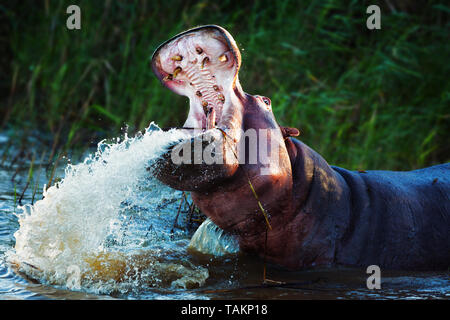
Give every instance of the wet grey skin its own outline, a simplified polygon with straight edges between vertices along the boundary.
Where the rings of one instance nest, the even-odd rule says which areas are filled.
[[[155,166],[155,174],[158,179],[175,189],[191,191],[194,202],[218,227],[237,235],[242,252],[263,256],[267,261],[291,269],[298,269],[316,266],[333,266],[340,265],[362,267],[377,265],[383,268],[406,270],[446,270],[450,265],[450,163],[407,172],[379,171],[352,171],[329,165],[320,155],[297,139],[298,130],[279,126],[272,112],[270,98],[245,93],[239,82],[238,74],[241,63],[240,53],[231,35],[220,26],[203,26],[183,32],[161,45],[152,56],[152,68],[162,84],[174,92],[188,97],[190,101],[189,115],[183,127],[198,128],[212,135],[224,135],[229,143],[223,145],[224,162],[216,165],[196,164],[174,164],[170,159],[170,149]],[[276,143],[268,153],[277,167],[271,167],[268,174],[261,174],[262,164],[237,163],[230,154],[238,155],[250,146],[246,142],[240,145],[241,133],[249,129],[270,129]],[[189,143],[189,139],[180,143]]]

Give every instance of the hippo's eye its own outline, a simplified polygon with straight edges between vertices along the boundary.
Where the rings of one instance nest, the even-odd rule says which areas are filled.
[[[271,100],[270,99],[266,97],[262,97],[262,99],[265,104],[270,106],[271,102]]]

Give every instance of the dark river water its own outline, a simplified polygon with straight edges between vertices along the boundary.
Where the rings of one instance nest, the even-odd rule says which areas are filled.
[[[381,270],[381,289],[368,289],[366,285],[368,275],[365,269],[335,268],[305,270],[293,272],[267,265],[267,278],[278,282],[262,284],[264,263],[259,259],[230,251],[236,245],[220,231],[206,232],[197,244],[190,241],[201,220],[191,208],[189,194],[182,203],[183,193],[164,187],[152,178],[145,178],[145,159],[156,153],[155,141],[163,140],[167,137],[145,133],[144,137],[124,139],[100,146],[101,154],[84,161],[88,154],[76,157],[71,161],[81,164],[67,171],[68,159],[61,159],[52,177],[61,181],[59,186],[48,189],[43,198],[43,189],[52,176],[53,166],[47,164],[43,148],[38,145],[30,152],[25,152],[11,142],[7,135],[0,135],[0,299],[408,299],[450,299],[450,283],[449,272],[406,272]],[[199,253],[201,246],[208,247],[212,254]],[[224,248],[230,252],[223,255]]]

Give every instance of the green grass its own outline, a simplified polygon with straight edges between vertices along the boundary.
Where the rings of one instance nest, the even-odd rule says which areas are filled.
[[[188,106],[186,98],[177,96],[160,85],[149,67],[149,58],[159,44],[175,34],[197,25],[216,24],[224,26],[235,38],[242,52],[243,62],[240,77],[243,87],[248,93],[265,95],[271,98],[275,115],[280,125],[300,127],[302,134],[300,139],[324,156],[329,163],[353,169],[392,169],[407,170],[450,161],[449,133],[450,129],[450,23],[450,7],[443,1],[315,1],[61,1],[24,1],[0,6],[10,30],[7,40],[10,56],[2,87],[7,94],[0,99],[3,129],[8,128],[18,134],[28,134],[36,129],[53,137],[51,156],[71,148],[83,148],[103,138],[117,136],[126,124],[131,133],[144,128],[153,120],[162,126],[179,126],[187,116]],[[366,6],[377,3],[381,6],[383,29],[371,31],[366,28]],[[71,4],[79,4],[82,12],[82,30],[68,31],[65,26],[67,15],[64,10]]]

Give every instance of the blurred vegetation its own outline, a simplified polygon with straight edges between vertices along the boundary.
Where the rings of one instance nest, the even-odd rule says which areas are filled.
[[[406,170],[449,161],[450,76],[450,6],[444,1],[341,1],[337,0],[285,1],[87,1],[31,0],[0,2],[0,108],[1,130],[17,136],[36,135],[49,138],[49,146],[58,152],[72,148],[86,148],[103,138],[118,136],[122,127],[128,126],[129,134],[145,129],[152,120],[163,126],[180,126],[186,118],[188,109],[187,99],[176,95],[161,86],[149,68],[149,57],[161,42],[186,29],[203,24],[217,24],[227,28],[235,38],[242,52],[243,62],[240,77],[243,87],[248,93],[265,95],[271,98],[275,115],[281,125],[299,127],[303,133],[300,139],[324,156],[329,163],[353,169],[393,169]],[[379,4],[382,14],[382,30],[366,29],[366,7],[371,4]],[[67,30],[66,25],[66,8],[71,4],[78,4],[82,10],[81,30]]]

